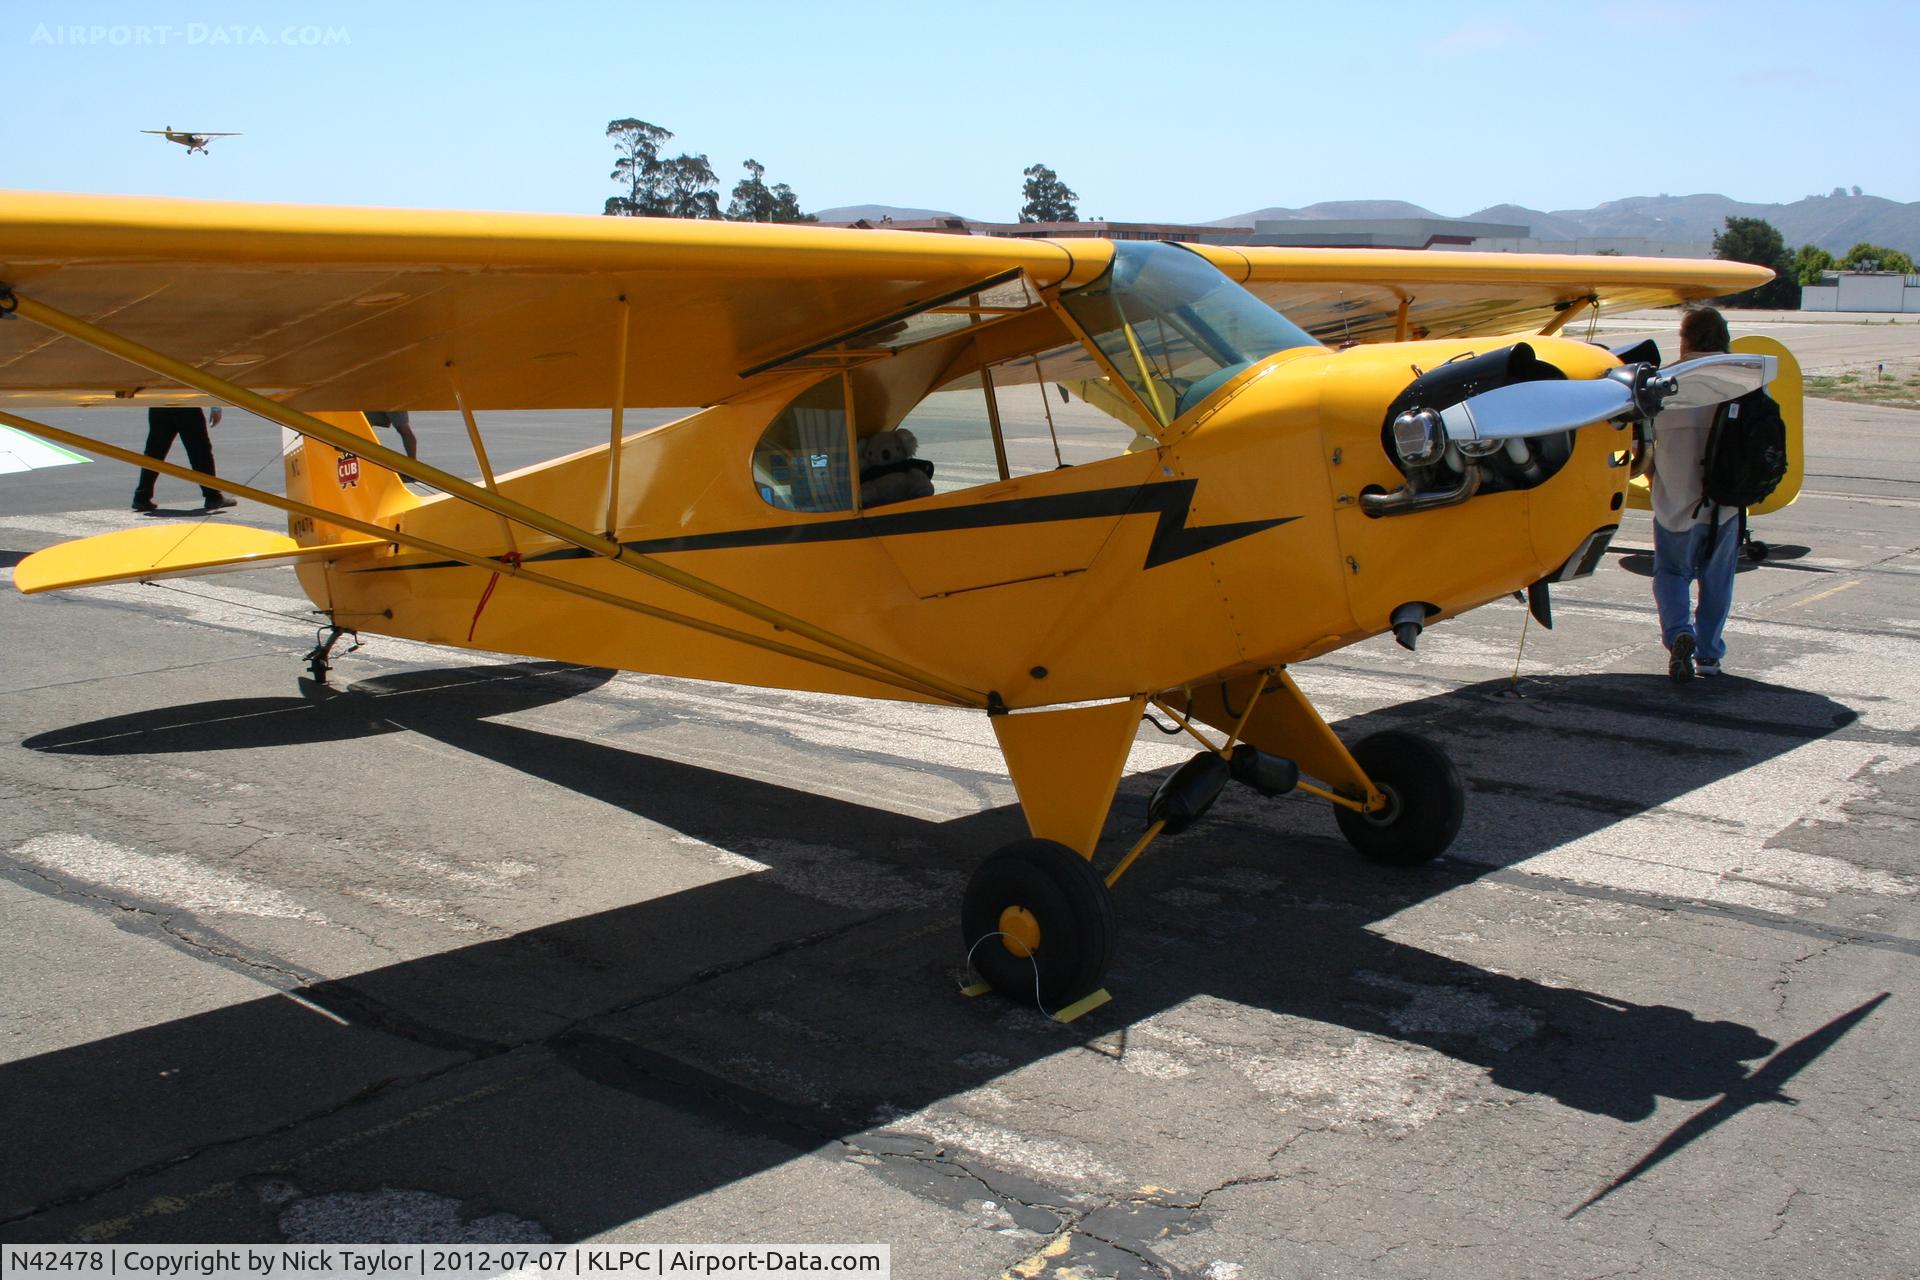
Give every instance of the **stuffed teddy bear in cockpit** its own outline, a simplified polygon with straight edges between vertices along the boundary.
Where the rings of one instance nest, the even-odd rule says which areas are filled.
[[[918,441],[911,430],[880,431],[861,440],[859,447],[862,508],[869,508],[932,495],[935,491],[932,481],[934,467],[932,462],[915,457]]]

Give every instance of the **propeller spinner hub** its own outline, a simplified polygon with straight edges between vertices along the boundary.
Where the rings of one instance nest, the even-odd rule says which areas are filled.
[[[1629,390],[1630,404],[1622,406],[1623,411],[1630,411],[1634,417],[1652,418],[1660,412],[1667,398],[1678,390],[1677,380],[1660,374],[1656,365],[1643,363],[1619,366],[1607,372],[1604,378],[1620,383]]]

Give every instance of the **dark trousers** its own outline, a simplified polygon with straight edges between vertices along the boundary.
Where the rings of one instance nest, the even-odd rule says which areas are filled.
[[[165,460],[177,436],[184,444],[189,463],[193,469],[208,475],[216,474],[214,457],[203,410],[199,408],[153,407],[148,410],[148,436],[144,452],[150,458]],[[136,502],[152,500],[158,472],[142,469],[139,475],[134,496]],[[221,491],[202,485],[203,496],[208,504],[222,499]]]

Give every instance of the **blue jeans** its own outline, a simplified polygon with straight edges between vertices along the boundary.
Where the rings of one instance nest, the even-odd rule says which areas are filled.
[[[1697,658],[1718,664],[1726,652],[1722,634],[1730,609],[1738,554],[1739,524],[1737,519],[1722,523],[1709,556],[1705,544],[1712,524],[1704,522],[1678,534],[1655,522],[1653,591],[1660,618],[1664,643],[1670,650],[1679,634],[1692,632]],[[1698,581],[1698,608],[1693,608],[1693,584]]]

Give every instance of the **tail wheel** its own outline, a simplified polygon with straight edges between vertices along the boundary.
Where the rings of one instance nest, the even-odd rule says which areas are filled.
[[[1408,867],[1424,863],[1444,853],[1458,833],[1464,816],[1465,796],[1463,781],[1446,752],[1430,740],[1402,731],[1385,731],[1360,740],[1350,752],[1376,788],[1389,798],[1385,808],[1365,815],[1340,806],[1335,815],[1344,837],[1366,858],[1386,865]]]
[[[1111,960],[1116,927],[1110,892],[1089,861],[1062,844],[1042,839],[1027,839],[1005,846],[984,860],[971,877],[962,902],[961,925],[972,968],[998,992],[1019,1000],[1037,999],[1044,1010],[1053,1011],[1097,989]]]
[[[1769,547],[1765,542],[1754,540],[1749,540],[1745,548],[1746,556],[1751,561],[1757,563],[1765,560],[1769,553]]]

